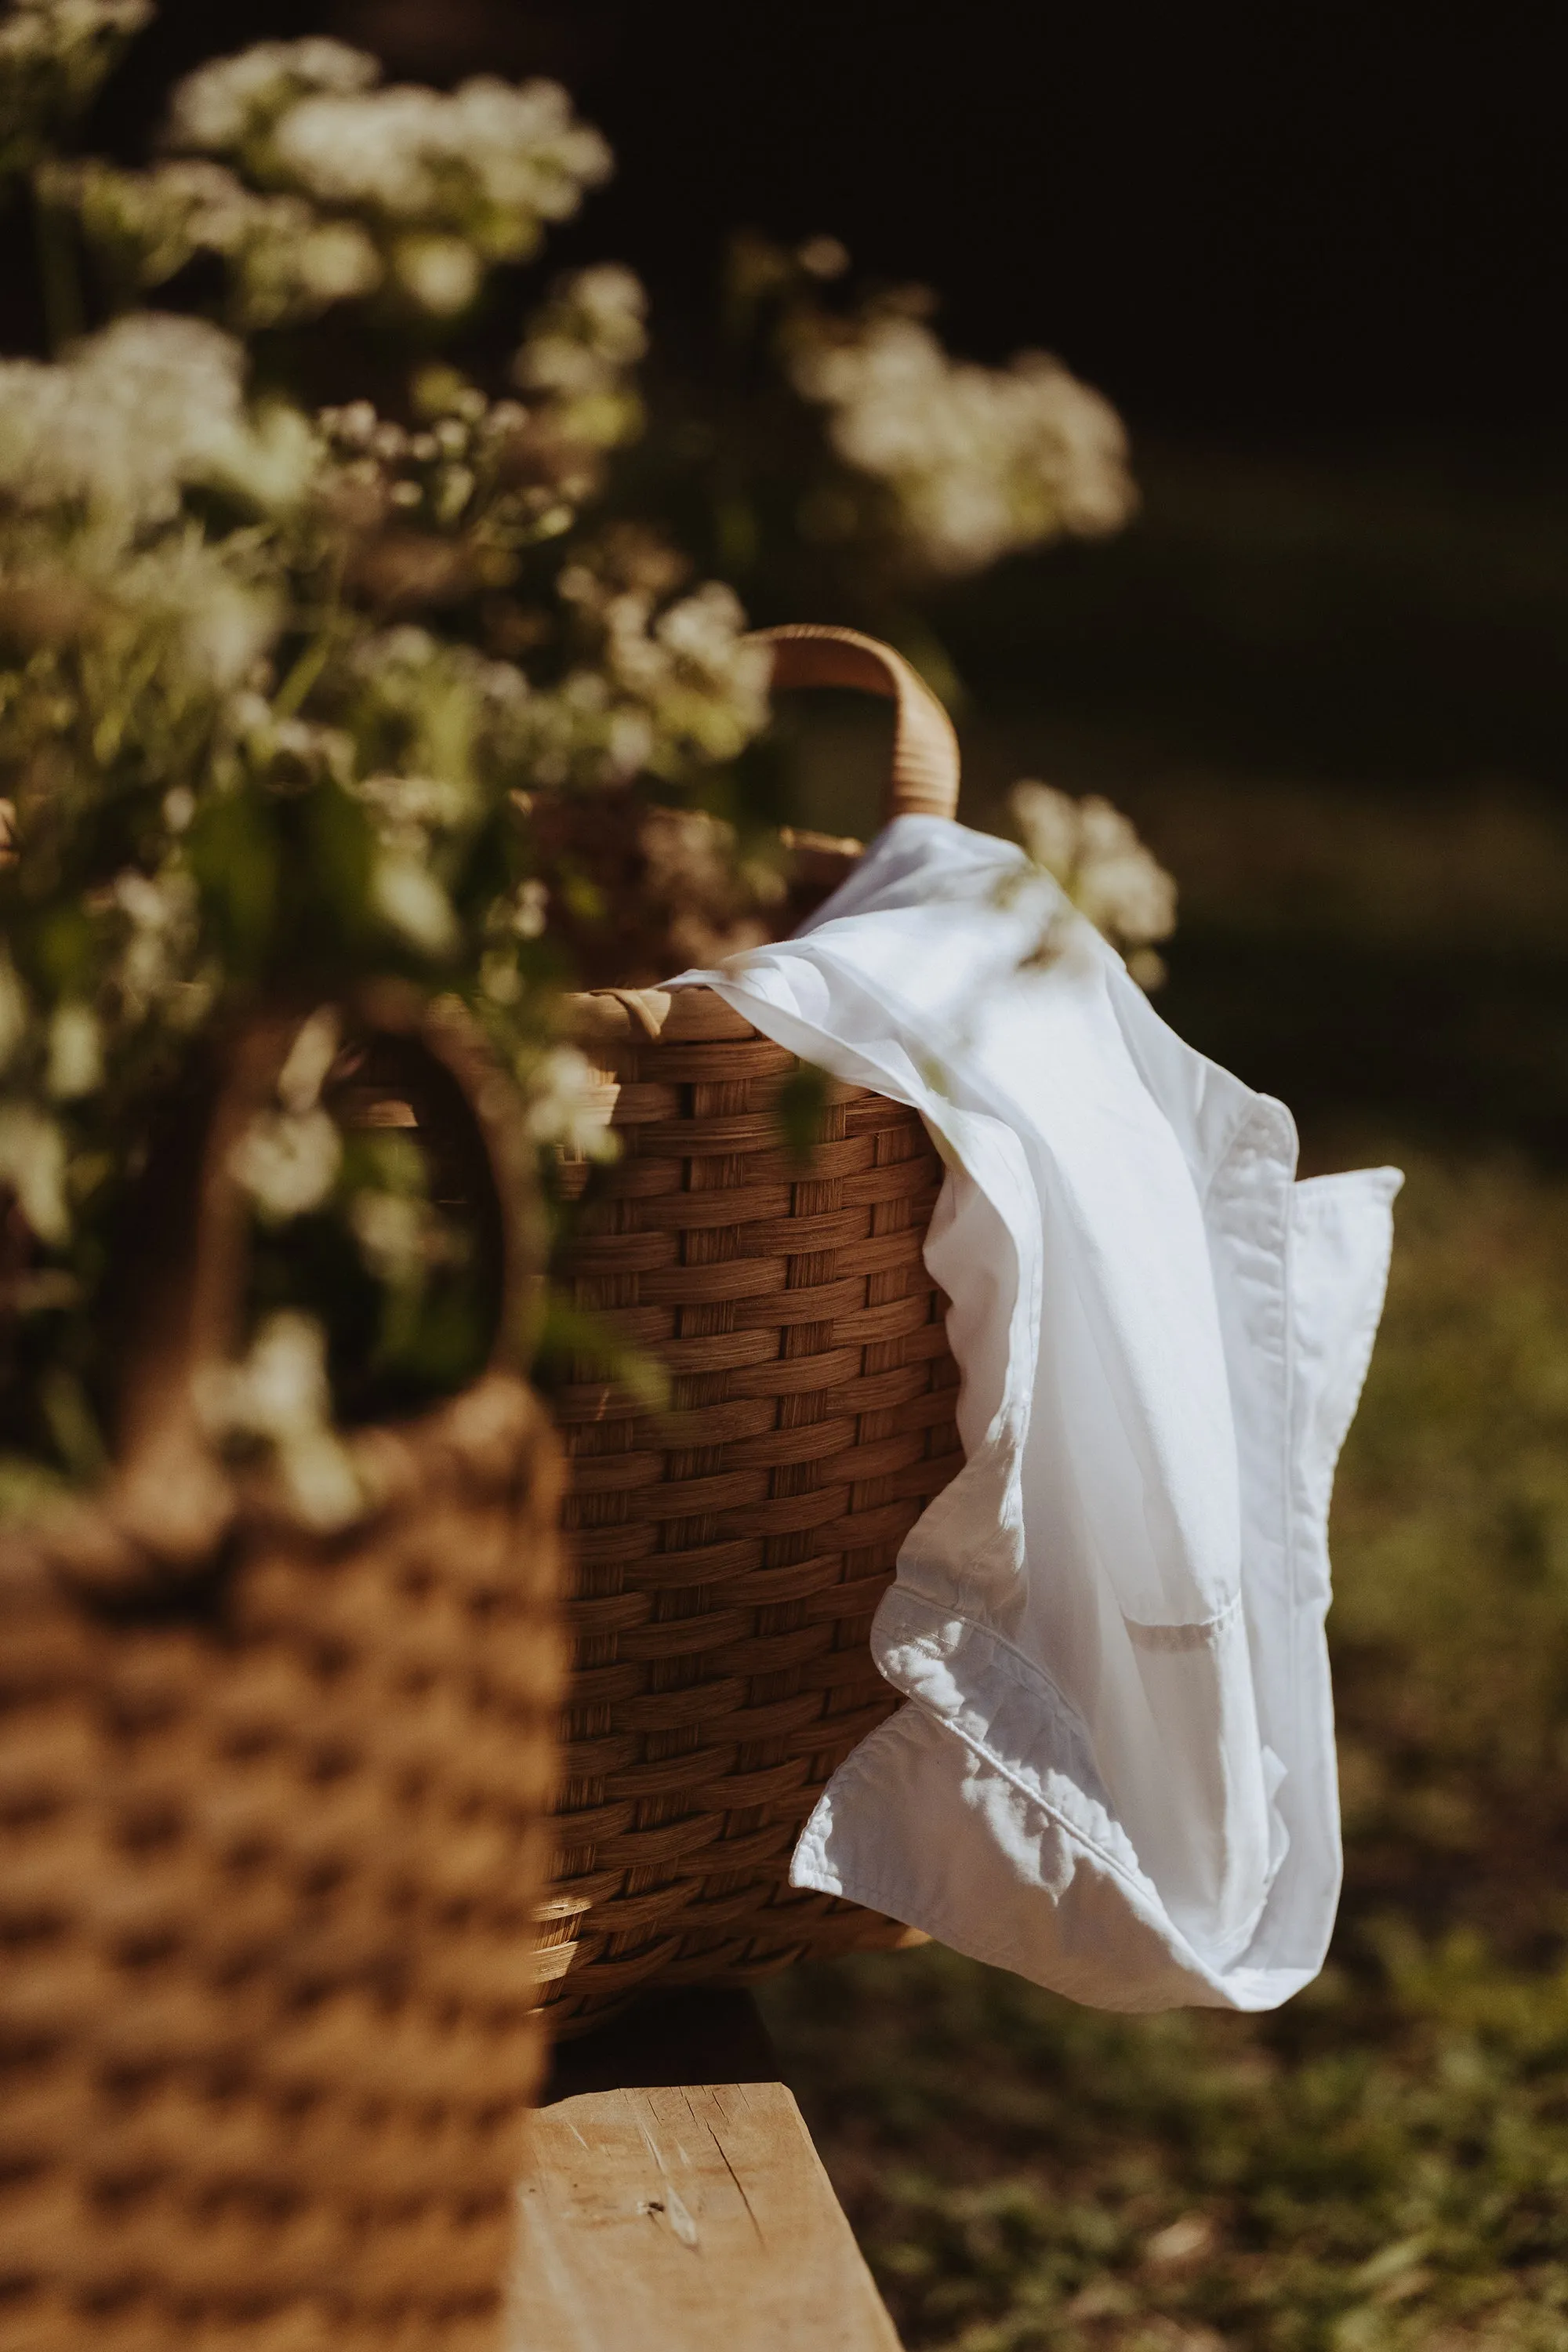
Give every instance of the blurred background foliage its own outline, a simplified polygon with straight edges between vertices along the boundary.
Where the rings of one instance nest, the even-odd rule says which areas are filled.
[[[651,288],[659,398],[710,372],[721,233],[745,222],[784,243],[832,232],[875,278],[937,284],[949,342],[986,360],[1044,341],[1128,417],[1142,510],[1120,536],[1007,559],[979,582],[922,593],[917,616],[961,711],[974,823],[1020,772],[1115,795],[1179,879],[1184,913],[1160,1009],[1192,1040],[1293,1105],[1310,1170],[1385,1157],[1408,1168],[1387,1318],[1335,1499],[1336,1612],[1348,1888],[1334,1958],[1320,1986],[1272,2019],[1100,2017],[940,1951],[797,1971],[765,1995],[784,2064],[909,2343],[973,2352],[1560,2352],[1568,2331],[1568,840],[1562,653],[1568,611],[1552,219],[1560,173],[1544,12],[1186,11],[1158,26],[1123,13],[803,5],[788,12],[482,0],[249,0],[226,16],[226,42],[328,30],[375,50],[397,75],[557,73],[616,149],[621,175],[558,251],[628,260]],[[877,725],[846,711],[796,721],[790,794],[798,821],[850,832],[875,819]],[[207,11],[167,6],[106,127],[128,149],[163,84],[212,45]],[[784,609],[787,581],[752,567],[754,617],[860,618],[858,609]]]

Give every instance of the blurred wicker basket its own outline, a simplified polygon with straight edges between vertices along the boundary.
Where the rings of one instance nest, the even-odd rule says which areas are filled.
[[[227,2352],[496,2349],[521,2123],[542,2057],[531,1951],[559,1680],[552,1592],[559,1483],[555,1441],[504,1349],[468,1391],[416,1420],[360,1433],[354,1449],[380,1491],[374,1515],[331,1538],[310,1530],[268,1486],[233,1481],[205,1452],[193,1398],[199,1370],[225,1355],[238,1292],[243,1228],[226,1166],[238,1121],[267,1097],[292,1024],[253,1032],[165,1209],[116,1476],[100,1502],[0,1549],[0,2343],[7,2352]],[[511,1302],[523,1277],[515,1234],[524,1168],[465,1035],[429,1022],[402,1038],[405,1054],[424,1054],[491,1164]]]
[[[568,1623],[576,1645],[563,1738],[553,1888],[543,1927],[552,2027],[579,2032],[649,1983],[755,1979],[800,1958],[922,1939],[849,1903],[787,1886],[789,1855],[824,1784],[854,1745],[900,1703],[873,1664],[867,1633],[909,1528],[962,1464],[942,1297],[922,1263],[923,1236],[942,1178],[939,1158],[915,1113],[863,1089],[834,1084],[821,1139],[805,1163],[786,1147],[775,1098],[796,1062],[710,992],[599,993],[579,1001],[582,1037],[603,1067],[622,1157],[595,1174],[559,1268],[578,1304],[665,1369],[671,1408],[657,1414],[600,1378],[573,1384],[555,1402],[570,1466]],[[893,697],[898,713],[888,812],[952,814],[958,792],[958,749],[944,711],[899,656],[847,630],[770,631],[776,686],[850,686]],[[856,845],[805,838],[796,854],[819,898],[848,871]]]

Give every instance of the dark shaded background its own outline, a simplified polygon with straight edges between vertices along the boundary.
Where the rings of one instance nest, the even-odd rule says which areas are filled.
[[[256,0],[224,9],[168,0],[121,86],[121,108],[197,57],[262,36],[330,28],[380,52],[395,71],[438,79],[477,69],[559,74],[613,139],[622,173],[573,242],[622,255],[644,271],[667,313],[706,299],[720,234],[740,220],[789,237],[830,228],[869,271],[940,287],[952,339],[982,357],[1043,341],[1106,390],[1143,430],[1393,441],[1462,436],[1503,465],[1559,425],[1560,89],[1549,10],[1521,5],[1167,11],[1024,6],[1016,0],[926,9],[857,0],[853,5],[528,5],[528,0]]]
[[[224,10],[168,0],[110,98],[100,134],[134,150],[173,76],[203,56],[263,37],[328,29],[379,51],[393,73],[442,81],[479,69],[559,75],[616,148],[618,177],[552,246],[552,258],[624,257],[649,282],[659,338],[689,346],[710,308],[722,236],[734,226],[841,236],[866,273],[938,288],[949,342],[981,358],[1044,344],[1111,395],[1129,420],[1144,509],[1110,543],[1051,549],[946,597],[935,617],[963,685],[973,814],[1020,772],[1109,792],[1134,813],[1183,882],[1185,911],[1163,1007],[1195,1040],[1297,1105],[1310,1139],[1359,1118],[1568,1152],[1568,958],[1562,648],[1568,627],[1568,478],[1556,341],[1563,218],[1559,89],[1547,11],[1516,5],[1163,11],[970,5],[658,6],[617,0],[255,0]],[[847,742],[822,768],[810,816],[858,830],[871,821],[875,757]]]

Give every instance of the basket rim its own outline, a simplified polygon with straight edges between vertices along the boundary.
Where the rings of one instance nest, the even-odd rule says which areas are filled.
[[[579,1043],[584,1045],[629,1045],[665,1043],[740,1042],[765,1035],[712,988],[695,982],[689,986],[637,990],[605,989],[574,993],[567,999],[571,1026]]]

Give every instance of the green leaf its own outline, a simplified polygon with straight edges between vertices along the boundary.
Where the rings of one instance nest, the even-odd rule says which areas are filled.
[[[785,1147],[798,1161],[806,1162],[823,1138],[828,1097],[829,1075],[818,1067],[803,1061],[779,1089],[775,1108]]]
[[[274,928],[281,863],[275,814],[253,791],[246,790],[209,801],[199,812],[189,831],[187,855],[204,900],[204,909],[226,959],[238,973],[252,974],[262,961]]]

